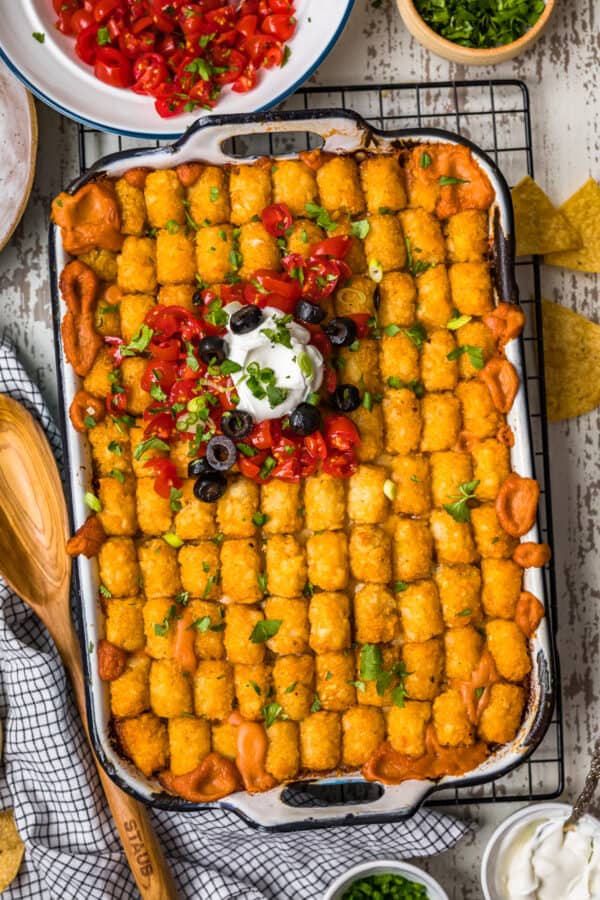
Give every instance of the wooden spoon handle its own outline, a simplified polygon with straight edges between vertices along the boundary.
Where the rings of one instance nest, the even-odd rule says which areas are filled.
[[[131,870],[143,900],[177,900],[177,889],[154,831],[145,807],[118,787],[106,773],[94,754],[94,758],[103,788]],[[76,700],[87,737],[93,750],[88,727],[83,674],[79,648],[72,630],[62,634],[60,641],[56,641],[58,649],[73,686]]]

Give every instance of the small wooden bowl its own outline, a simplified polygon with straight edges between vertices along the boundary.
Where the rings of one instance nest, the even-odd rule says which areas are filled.
[[[416,9],[413,0],[397,0],[400,13],[406,26],[413,36],[427,49],[437,55],[453,62],[468,65],[486,65],[499,63],[513,58],[522,53],[535,43],[541,35],[550,20],[556,4],[556,0],[546,0],[546,8],[536,23],[518,40],[502,46],[485,49],[463,47],[442,37],[427,25]]]

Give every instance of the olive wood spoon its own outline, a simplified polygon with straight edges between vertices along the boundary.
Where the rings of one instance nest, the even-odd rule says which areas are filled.
[[[43,431],[22,405],[4,395],[0,395],[0,573],[15,592],[28,604],[48,630],[70,677],[83,725],[89,740],[81,654],[71,617],[70,604],[71,561],[66,551],[68,520],[62,486],[54,457]],[[176,888],[145,808],[115,785],[94,756],[99,776],[136,883],[144,900],[174,900],[177,896]]]

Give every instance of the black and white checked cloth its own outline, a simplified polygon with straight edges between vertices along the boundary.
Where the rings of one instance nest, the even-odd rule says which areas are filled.
[[[19,875],[7,893],[11,900],[134,900],[138,895],[110,818],[62,668],[51,641],[28,608],[0,580],[0,717],[5,729],[4,765],[0,769],[0,808],[14,807],[17,826],[26,844],[25,860]],[[186,815],[157,811],[151,816],[179,886],[181,898],[212,900],[319,900],[329,883],[351,865],[373,858],[428,856],[450,848],[469,831],[465,824],[433,812],[418,812],[407,824],[363,826],[278,835],[255,832],[232,813],[214,808]],[[10,342],[0,340],[0,391],[23,403],[41,422],[60,463],[60,438],[39,391],[16,358]]]

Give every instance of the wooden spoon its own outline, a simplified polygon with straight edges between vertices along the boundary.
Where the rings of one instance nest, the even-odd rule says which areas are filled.
[[[85,730],[89,741],[82,666],[79,646],[71,619],[70,604],[71,559],[66,552],[68,521],[62,486],[54,457],[43,431],[23,406],[4,395],[0,395],[0,573],[16,593],[31,607],[50,633],[70,677]],[[144,900],[173,900],[177,895],[175,885],[144,807],[117,787],[96,760],[98,773],[125,851],[133,875]]]

